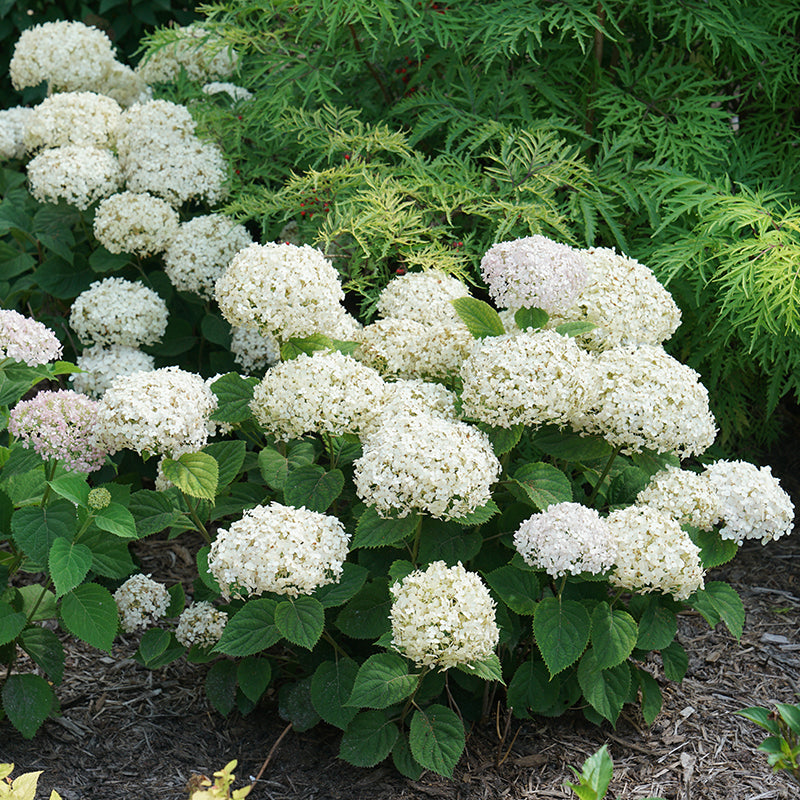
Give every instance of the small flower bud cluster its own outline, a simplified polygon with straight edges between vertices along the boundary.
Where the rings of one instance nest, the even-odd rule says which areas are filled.
[[[228,617],[227,613],[216,608],[209,601],[201,601],[192,604],[181,613],[175,633],[177,641],[185,647],[197,646],[203,648],[212,647],[221,637],[227,622]]]
[[[179,220],[177,212],[165,201],[149,194],[126,191],[106,198],[99,203],[94,220],[94,234],[98,241],[112,253],[130,253],[142,256],[152,255],[166,250],[170,242],[178,232]]]
[[[8,358],[34,366],[44,364],[59,358],[62,352],[62,345],[51,330],[41,323],[10,309],[0,309],[0,358]]]
[[[486,660],[493,654],[499,640],[499,630],[495,618],[496,605],[487,588],[476,573],[468,572],[460,563],[448,568],[444,561],[432,562],[425,570],[416,570],[391,587],[393,601],[390,612],[392,631],[392,646],[408,658],[420,665],[444,669]]]
[[[84,344],[117,345],[135,348],[141,345],[150,345],[160,341],[166,329],[168,313],[166,303],[152,290],[140,283],[128,281],[122,278],[111,277],[93,283],[75,299],[70,310],[69,324]]]
[[[93,510],[101,510],[108,507],[113,499],[110,492],[106,487],[95,487],[89,491],[87,501],[88,507]]]
[[[121,625],[124,631],[131,633],[139,628],[143,628],[163,617],[170,603],[170,597],[166,587],[143,574],[137,574],[125,581],[113,595],[119,611]]]
[[[237,596],[246,591],[251,597],[268,591],[293,596],[312,593],[316,588],[339,580],[348,551],[349,537],[340,521],[335,517],[301,508],[294,508],[273,502],[268,506],[258,506],[245,512],[244,516],[225,530],[220,531],[211,548],[208,559],[209,569],[219,584],[224,597]]]

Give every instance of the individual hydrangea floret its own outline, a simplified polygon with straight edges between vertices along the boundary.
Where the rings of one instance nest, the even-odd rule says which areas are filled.
[[[179,643],[185,647],[197,646],[203,648],[212,647],[221,637],[227,622],[228,617],[227,613],[217,608],[207,601],[201,601],[192,604],[183,611],[179,617],[178,624],[175,632],[175,636]]]
[[[715,423],[708,404],[708,393],[695,371],[671,357],[661,347],[649,345],[617,347],[599,354],[594,361],[595,386],[592,392],[592,404],[585,413],[576,415],[571,424],[581,430],[601,436],[624,453],[636,453],[645,448],[661,453],[673,453],[682,457],[701,454],[712,444],[716,435]]]
[[[173,367],[167,367],[148,372],[140,372],[116,378],[98,403],[98,435],[111,453],[127,448],[142,454],[156,454],[176,459],[182,454],[200,450],[207,442],[210,432],[210,417],[217,405],[216,398],[201,376]]]
[[[406,319],[425,324],[439,323],[453,325],[462,325],[461,320],[452,304],[452,300],[470,295],[467,287],[458,279],[439,270],[429,270],[422,272],[414,272],[392,278],[380,294],[377,305],[378,315],[383,318]]]
[[[32,108],[18,106],[0,111],[0,160],[15,159],[22,159],[26,154],[25,141],[25,135],[29,121],[34,112]]]
[[[270,334],[263,335],[255,330],[233,326],[230,348],[236,362],[246,371],[262,371],[280,361],[280,346],[277,340]]]
[[[122,182],[122,175],[116,158],[110,150],[88,146],[69,145],[42,151],[27,164],[27,172],[31,195],[40,203],[57,203],[61,200],[82,210],[86,209],[94,202],[118,191]]]
[[[273,502],[268,506],[260,505],[245,512],[244,516],[225,530],[220,531],[211,548],[208,559],[209,569],[219,584],[224,597],[238,596],[245,592],[252,596],[270,592],[296,597],[313,592],[318,587],[339,581],[342,571],[342,565],[348,553],[349,537],[340,521],[335,517],[301,508],[294,508]]]
[[[41,365],[52,361],[61,356],[62,346],[53,332],[42,323],[27,317],[14,310],[0,308],[0,359],[11,359],[33,366]]]
[[[251,99],[253,95],[250,91],[233,83],[223,82],[211,82],[202,86],[202,92],[208,95],[226,94],[232,101],[236,102]]]
[[[104,463],[106,450],[98,440],[96,429],[98,412],[98,402],[68,389],[55,391],[40,391],[33,399],[21,401],[11,410],[8,425],[9,431],[20,440],[25,448],[34,449],[44,460],[59,460],[66,469],[77,472],[90,473],[100,468]]]
[[[396,515],[402,517],[414,512],[424,512],[434,517],[447,520],[466,516],[491,500],[491,487],[500,475],[500,466],[487,435],[468,424],[426,414],[407,414],[396,418],[384,417],[381,425],[364,440],[363,455],[354,463],[356,492],[364,502],[375,507],[381,516]]]
[[[582,252],[589,272],[589,281],[570,307],[554,313],[549,324],[553,326],[572,321],[588,322],[595,326],[593,330],[579,337],[579,342],[590,350],[602,350],[619,345],[632,345],[641,344],[658,345],[669,339],[680,324],[680,311],[668,291],[660,284],[651,270],[640,262],[607,248],[592,248]]]
[[[169,40],[151,49],[143,58],[137,69],[141,77],[148,83],[165,83],[175,81],[184,70],[189,80],[196,81],[228,77],[234,72],[238,58],[236,52],[219,37],[196,23],[188,26],[175,28],[162,32]]]
[[[408,658],[420,665],[444,669],[469,665],[492,657],[499,640],[499,630],[495,617],[496,604],[479,575],[468,571],[460,563],[448,568],[444,560],[431,563],[425,570],[416,570],[391,587],[393,601],[390,612],[392,631],[392,646]]]
[[[252,239],[245,227],[220,214],[199,215],[181,224],[168,243],[164,256],[165,272],[176,289],[195,293],[207,299],[213,299],[215,283],[236,253],[252,243]]]
[[[482,258],[481,271],[491,296],[499,307],[515,310],[525,307],[542,309],[550,314],[569,307],[586,284],[588,279],[587,265],[581,251],[543,236],[535,235],[493,245]]]
[[[613,585],[638,593],[660,592],[673,595],[677,600],[684,600],[704,586],[704,578],[699,549],[691,540],[678,521],[668,514],[647,506],[631,506],[610,513],[606,519],[616,544],[616,565],[610,576],[610,580]]]
[[[70,310],[69,324],[84,344],[119,345],[134,347],[153,344],[160,341],[166,329],[168,314],[166,303],[156,292],[140,283],[116,277],[110,277],[93,283],[75,299]]]
[[[675,466],[669,466],[653,475],[648,485],[637,495],[636,502],[640,505],[646,505],[671,515],[682,525],[688,525],[708,532],[719,521],[720,511],[720,499],[712,484],[706,476]]]
[[[122,629],[129,633],[154,623],[166,613],[170,603],[170,596],[167,589],[161,584],[151,579],[149,575],[137,574],[126,580],[113,595],[118,608]]]
[[[336,435],[357,434],[374,419],[379,410],[384,391],[384,381],[376,371],[361,364],[351,357],[340,352],[317,350],[312,355],[302,354],[292,360],[283,362],[270,369],[255,390],[250,406],[256,418],[265,431],[283,440],[293,439],[312,432]]]
[[[116,129],[119,123],[122,111],[118,103],[112,99],[92,92],[65,92],[47,98],[33,109],[33,113],[28,121],[25,134],[25,145],[28,151],[73,145],[112,149],[114,145]]]
[[[542,569],[556,579],[566,574],[578,575],[582,573],[600,574],[605,572],[613,566],[615,561],[615,543],[605,519],[601,518],[596,510],[571,502],[562,502],[548,507],[545,511],[535,514],[522,523],[514,536],[514,545],[527,564],[537,569]]]
[[[459,370],[476,342],[465,326],[436,323],[429,325],[407,319],[387,318],[368,325],[356,333],[355,339],[359,345],[355,356],[387,377],[410,379],[437,379],[448,380],[458,375]]]
[[[508,428],[518,424],[537,426],[545,424],[566,424],[589,406],[595,386],[592,357],[580,349],[573,339],[549,330],[537,331],[487,338],[477,345],[460,369],[463,383],[462,405],[466,416],[494,426]]]
[[[84,394],[98,398],[102,396],[116,377],[142,371],[151,371],[155,368],[154,357],[132,346],[118,345],[105,346],[98,344],[84,350],[76,360],[76,364],[83,372],[71,374],[69,378],[75,390]]]
[[[15,46],[9,67],[9,72],[13,86],[16,90],[37,86],[45,80],[48,85],[48,92],[93,90],[102,77],[109,64],[115,60],[111,41],[103,31],[79,22],[57,21],[36,25],[23,31]]]
[[[103,200],[98,206],[94,221],[94,234],[98,241],[112,253],[128,253],[144,256],[151,255],[165,251],[180,227],[178,213],[165,201],[149,194],[126,191],[111,196]]]
[[[760,539],[763,545],[791,532],[794,520],[794,507],[790,498],[773,475],[769,466],[759,468],[749,462],[721,460],[708,466],[704,473],[719,497],[722,526],[719,531],[722,538],[732,540],[739,544],[745,539]]]
[[[265,245],[253,244],[236,254],[216,285],[216,298],[223,316],[233,325],[259,330],[262,334],[269,333],[281,341],[294,337],[304,338],[338,325],[345,312],[341,304],[344,297],[338,273],[322,252],[308,245],[299,246],[269,243]]]

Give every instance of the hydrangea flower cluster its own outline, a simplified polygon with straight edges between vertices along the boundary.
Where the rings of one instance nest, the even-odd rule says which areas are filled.
[[[253,244],[237,253],[216,284],[216,298],[223,316],[231,325],[257,329],[263,334],[269,333],[281,341],[294,337],[306,337],[316,333],[327,333],[341,325],[346,313],[341,304],[344,297],[338,273],[329,260],[318,250],[308,245],[299,246],[269,243],[265,245]]]
[[[209,570],[218,582],[225,597],[238,596],[245,591],[251,596],[269,592],[292,596],[312,593],[316,588],[339,580],[348,551],[349,537],[340,521],[335,517],[301,508],[294,508],[273,502],[268,506],[257,506],[245,512],[243,517],[225,530],[221,530],[211,547],[208,559]]]
[[[139,628],[146,627],[164,616],[170,603],[170,597],[166,588],[161,584],[151,579],[149,575],[137,574],[126,580],[113,595],[119,611],[121,627],[127,632],[131,633]]]
[[[499,476],[501,468],[486,434],[467,424],[426,414],[408,414],[394,418],[384,417],[381,425],[364,440],[363,454],[354,464],[356,493],[364,502],[375,507],[381,516],[393,514],[403,517],[413,512],[425,512],[436,518],[448,520],[465,516],[487,503],[491,497],[490,488]]]
[[[0,111],[0,160],[15,159],[20,159],[24,157],[26,152],[25,143],[25,135],[29,121],[33,113],[33,109],[27,107],[18,106]]]
[[[355,355],[360,360],[387,376],[406,379],[424,378],[429,379],[447,379],[457,375],[462,364],[476,343],[465,326],[436,323],[426,324],[409,319],[386,318],[366,326],[356,333],[355,338],[359,345]]]
[[[68,145],[44,150],[34,157],[26,166],[31,195],[41,203],[56,203],[62,200],[83,210],[97,200],[116,192],[122,184],[122,175],[118,161],[110,150],[89,146]]]
[[[311,355],[302,354],[294,359],[279,364],[270,369],[255,390],[250,407],[264,430],[280,439],[287,440],[312,432],[340,435],[345,433],[356,434],[372,422],[379,410],[384,392],[384,381],[376,371],[337,351],[318,350]]]
[[[392,646],[408,658],[420,665],[445,669],[462,665],[468,665],[488,659],[494,652],[499,640],[499,630],[495,618],[496,605],[487,588],[476,573],[468,572],[460,563],[448,568],[444,561],[432,562],[425,570],[416,570],[391,587],[393,598],[390,614],[392,630]]]
[[[566,574],[578,575],[582,573],[600,574],[610,569],[615,564],[615,543],[608,525],[597,511],[577,503],[563,502],[549,506],[545,511],[533,515],[521,524],[514,536],[514,545],[527,564],[535,568],[544,570],[555,579]]]
[[[63,347],[53,332],[43,324],[10,309],[0,309],[0,358],[24,362],[30,366],[42,365],[60,357]]]
[[[152,100],[152,90],[140,76],[130,67],[115,60],[106,66],[100,79],[93,87],[93,91],[114,99],[123,109]]]
[[[94,221],[94,234],[98,241],[112,253],[130,253],[142,256],[152,255],[166,250],[170,242],[178,232],[179,220],[177,212],[164,200],[146,193],[137,193],[126,191],[103,199],[98,206]]]
[[[137,68],[139,74],[148,84],[176,81],[183,69],[191,81],[200,81],[216,78],[229,77],[234,71],[238,58],[236,52],[220,38],[196,23],[188,26],[176,28],[170,31],[173,40],[147,54]]]
[[[166,304],[157,293],[140,283],[128,281],[122,278],[110,277],[93,283],[75,299],[70,310],[69,324],[84,344],[121,345],[134,348],[143,345],[150,345],[160,341],[166,329],[168,312]]]
[[[789,496],[780,486],[768,466],[759,468],[747,462],[722,460],[709,465],[704,473],[719,497],[722,526],[719,531],[721,537],[741,544],[744,539],[760,539],[763,545],[792,531],[794,518],[794,506]]]
[[[653,475],[647,487],[637,494],[636,503],[655,508],[674,517],[682,525],[687,524],[701,530],[709,531],[720,519],[720,498],[707,476],[674,466],[669,466]]]
[[[540,235],[495,244],[484,255],[481,262],[481,271],[491,296],[499,307],[514,310],[525,307],[540,308],[551,314],[569,307],[588,281],[588,273],[583,254],[578,250]]]
[[[257,331],[246,328],[233,326],[230,347],[236,362],[246,371],[262,371],[280,361],[280,346],[276,339],[270,334],[263,335]]]
[[[176,207],[190,200],[204,200],[213,205],[224,196],[225,164],[221,151],[214,143],[204,143],[194,135],[195,124],[186,108],[160,99],[132,106],[123,113],[117,133],[118,155],[128,191],[155,194]]]
[[[70,390],[53,391],[42,391],[29,400],[20,401],[10,412],[8,427],[10,432],[21,440],[24,447],[34,449],[44,460],[57,459],[70,471],[89,473],[99,469],[103,464],[106,453],[96,435],[98,402]]]
[[[134,347],[119,345],[104,346],[97,344],[83,351],[76,359],[76,364],[84,372],[71,374],[69,378],[75,390],[84,394],[98,398],[102,396],[116,377],[142,371],[152,371],[154,367],[154,357]]]
[[[591,322],[596,328],[578,338],[581,344],[592,350],[601,350],[616,346],[641,344],[658,345],[669,339],[680,324],[680,311],[668,291],[662,286],[649,268],[635,260],[608,248],[593,248],[581,252],[589,273],[588,282],[569,307],[552,311],[550,323],[553,327],[567,321]]]
[[[377,303],[377,309],[379,317],[411,320],[424,324],[440,323],[459,326],[463,324],[452,304],[452,300],[470,295],[467,287],[456,278],[438,270],[430,270],[422,272],[411,272],[392,278],[380,294]]]
[[[609,578],[613,585],[639,593],[655,591],[673,595],[677,600],[685,600],[705,585],[700,558],[700,550],[672,516],[654,508],[634,505],[611,512],[606,519],[616,544],[616,565]]]
[[[220,214],[199,215],[181,224],[168,241],[164,256],[165,272],[176,289],[195,293],[207,299],[213,299],[215,283],[236,253],[254,242],[245,228]]]
[[[249,90],[229,82],[219,82],[213,81],[202,85],[201,90],[204,94],[211,95],[225,94],[234,102],[244,101],[252,98],[253,94]]]
[[[488,338],[474,349],[461,368],[463,387],[462,401],[464,413],[469,417],[496,426],[507,428],[519,424],[534,426],[552,423],[564,425],[589,406],[596,383],[593,373],[593,358],[580,349],[573,339],[549,330],[538,331]]]
[[[661,453],[674,453],[682,457],[701,454],[712,444],[716,435],[716,428],[708,403],[708,394],[695,371],[671,357],[661,347],[650,345],[617,347],[596,355],[594,372],[596,383],[592,393],[592,405],[583,413],[577,413],[572,424],[578,429],[603,436],[612,445],[621,447],[623,453],[634,453],[646,448]]]
[[[227,622],[228,617],[227,613],[217,608],[206,600],[190,604],[180,615],[175,633],[176,640],[185,647],[197,646],[203,648],[212,647],[221,637]]]
[[[98,413],[98,436],[111,453],[127,448],[142,454],[156,454],[176,458],[184,453],[197,451],[206,444],[209,436],[210,417],[217,405],[216,398],[202,377],[175,367],[167,367],[148,372],[116,377],[99,402]]]
[[[28,151],[72,145],[110,149],[114,146],[116,129],[119,124],[122,111],[118,103],[111,98],[92,92],[64,92],[47,98],[34,108],[26,126],[25,145]]]

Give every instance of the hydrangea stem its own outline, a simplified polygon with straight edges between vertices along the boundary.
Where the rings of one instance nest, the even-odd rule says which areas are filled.
[[[622,445],[618,445],[612,452],[598,480],[593,489],[592,493],[587,502],[588,507],[592,507],[601,487],[610,471],[614,461],[621,451]]]
[[[420,545],[423,517],[421,514],[415,532],[413,545],[411,551],[411,560],[416,568]]]

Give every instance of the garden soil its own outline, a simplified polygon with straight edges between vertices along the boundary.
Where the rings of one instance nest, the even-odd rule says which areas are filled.
[[[38,797],[47,798],[54,787],[65,800],[186,800],[189,783],[238,759],[236,788],[260,775],[249,797],[253,800],[514,800],[574,797],[563,785],[588,756],[605,743],[616,765],[609,797],[632,800],[656,795],[669,800],[798,800],[800,785],[785,774],[773,774],[758,746],[766,734],[734,712],[746,706],[796,702],[800,691],[800,531],[767,546],[747,542],[733,562],[711,572],[710,580],[728,580],[741,596],[747,613],[744,634],[738,642],[722,624],[712,631],[697,613],[680,614],[678,638],[689,654],[688,674],[680,686],[664,680],[657,655],[647,666],[661,683],[665,706],[649,729],[637,711],[625,709],[616,726],[592,727],[577,713],[554,719],[512,720],[496,702],[487,718],[470,731],[465,752],[451,781],[426,772],[417,782],[400,777],[387,763],[372,769],[353,768],[337,758],[339,732],[323,724],[303,734],[289,730],[270,697],[248,716],[220,717],[209,705],[202,690],[206,667],[180,661],[152,673],[131,660],[137,646],[136,636],[118,637],[111,655],[68,640],[64,683],[58,688],[62,716],[48,720],[34,740],[25,740],[6,722],[0,723],[0,762],[15,762],[15,773],[43,769]],[[168,579],[191,582],[193,541],[182,538],[172,541],[149,541],[137,544],[143,571]],[[775,472],[800,506],[800,425],[796,416],[787,427],[790,433],[769,457]]]

